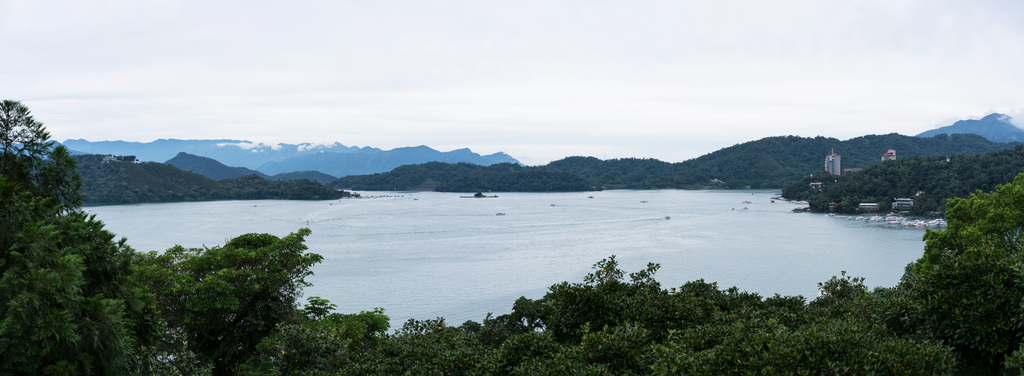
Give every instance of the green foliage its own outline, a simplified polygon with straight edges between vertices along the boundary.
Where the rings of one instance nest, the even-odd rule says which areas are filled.
[[[254,175],[249,175],[237,178],[221,180],[220,186],[226,189],[232,199],[273,199],[296,200],[328,200],[351,196],[348,192],[338,191],[309,180],[302,179],[298,180],[280,180],[270,181]]]
[[[125,374],[138,367],[138,357],[158,336],[154,296],[139,284],[133,272],[132,250],[104,229],[100,222],[80,211],[79,177],[75,172],[75,164],[63,147],[55,147],[41,124],[33,120],[27,108],[15,101],[2,101],[0,107],[0,267],[0,374]]]
[[[381,308],[373,311],[350,315],[330,313],[318,318],[311,317],[298,319],[279,325],[279,329],[262,341],[257,347],[257,352],[241,369],[241,374],[266,375],[282,374],[287,375],[308,375],[331,374],[359,360],[370,351],[377,351],[382,345],[388,325],[388,319]],[[333,305],[322,299],[316,299],[304,311],[320,311],[320,308]]]
[[[998,369],[1003,363],[1020,368],[1019,356],[1010,356],[1024,344],[1024,278],[1022,272],[1024,265],[1024,245],[1021,241],[1021,227],[1024,221],[1024,174],[990,193],[974,193],[969,198],[949,200],[947,213],[948,227],[941,231],[928,231],[924,237],[926,243],[924,255],[909,270],[903,282],[909,287],[910,317],[923,332],[953,347],[963,363],[982,369]]]
[[[293,317],[297,312],[296,302],[304,286],[308,286],[304,278],[312,274],[312,266],[321,261],[322,256],[305,252],[304,238],[311,232],[307,229],[302,229],[281,239],[270,234],[245,234],[230,240],[222,247],[188,249],[178,246],[159,254],[154,252],[140,255],[147,279],[160,298],[159,305],[168,329],[168,351],[180,348],[182,343],[196,355],[212,363],[214,375],[229,374],[237,371],[237,367],[255,352],[257,344],[274,331],[277,325]]]
[[[998,369],[1006,356],[1018,348],[1024,339],[1024,331],[1020,328],[1024,320],[1024,310],[1019,303],[1024,300],[1024,286],[1020,280],[1020,265],[1024,258],[1020,254],[1004,255],[984,251],[980,252],[969,252],[959,256],[948,254],[932,259],[929,267],[917,269],[906,281],[913,287],[911,293],[910,318],[915,325],[933,337],[953,347],[963,362],[973,367]]]
[[[956,256],[969,252],[988,251],[998,253],[1015,253],[1024,249],[1024,195],[1024,175],[1016,175],[1012,182],[998,186],[992,193],[976,192],[965,198],[954,198],[947,203],[946,218],[949,224],[944,231],[928,231],[924,238],[926,242],[924,259],[922,264],[927,265],[930,259],[946,253],[951,253]],[[1024,158],[1024,151],[1020,151],[1022,158]]]
[[[806,305],[802,297],[772,297],[767,299],[695,280],[677,289],[663,290],[655,280],[656,263],[626,276],[614,256],[596,263],[582,283],[562,283],[552,286],[542,300],[517,299],[512,313],[455,327],[447,326],[443,320],[411,320],[392,336],[377,332],[353,346],[360,334],[348,331],[346,322],[322,326],[334,313],[319,321],[305,317],[305,324],[285,326],[263,346],[262,363],[250,363],[252,373],[284,374],[388,375],[393,374],[517,375],[772,374],[884,374],[917,375],[953,374],[957,359],[949,347],[902,330],[903,326],[890,327],[893,318],[906,313],[904,298],[889,290],[867,291],[861,279],[842,275],[820,284],[822,296]],[[306,312],[320,312],[328,303],[314,298]]]
[[[719,375],[725,374],[736,375],[788,374],[801,375],[832,374],[873,374],[928,375],[952,374],[955,361],[946,348],[935,344],[907,340],[894,337],[881,325],[852,319],[835,319],[816,322],[796,328],[784,326],[773,320],[744,319],[721,325],[705,325],[683,332],[673,332],[668,341],[652,348],[653,368],[655,374]]]
[[[440,375],[469,375],[484,374],[488,363],[488,352],[477,336],[463,329],[447,326],[441,318],[432,320],[410,320],[394,334],[384,337],[374,351],[363,353],[361,357],[351,359],[352,363],[336,373],[343,375],[384,375],[407,374]]]

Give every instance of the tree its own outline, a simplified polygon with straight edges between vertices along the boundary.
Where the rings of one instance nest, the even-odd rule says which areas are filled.
[[[927,333],[953,347],[958,353],[962,361],[972,367],[998,369],[1011,353],[1024,343],[1024,308],[1021,304],[1024,299],[1024,232],[1024,175],[1018,175],[1011,183],[999,186],[993,193],[976,192],[965,199],[952,199],[947,202],[947,229],[940,231],[929,230],[924,237],[926,242],[924,255],[912,265],[903,281],[910,293],[911,304],[909,317]]]
[[[159,305],[169,330],[166,342],[170,349],[186,348],[199,357],[213,363],[213,375],[233,374],[241,364],[254,354],[257,345],[275,330],[277,325],[302,312],[296,307],[302,288],[310,285],[303,279],[312,274],[312,266],[321,261],[323,256],[305,252],[304,238],[310,234],[310,230],[304,228],[281,239],[269,234],[245,234],[230,240],[223,247],[195,248],[174,247],[161,254],[153,252],[140,256],[147,278],[160,298]]]
[[[114,235],[104,230],[102,223],[80,211],[79,181],[74,162],[63,147],[54,145],[41,123],[35,121],[26,107],[17,101],[0,101],[0,250],[0,370],[2,374],[124,374],[135,368],[137,355],[157,337],[159,327],[154,324],[155,298],[135,280],[131,261],[133,252],[123,241],[114,242]]]

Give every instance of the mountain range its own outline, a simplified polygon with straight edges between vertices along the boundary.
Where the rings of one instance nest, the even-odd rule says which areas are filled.
[[[1024,142],[1024,130],[1012,124],[1012,117],[1002,114],[994,113],[977,120],[960,120],[951,125],[938,128],[923,132],[917,135],[919,137],[930,137],[941,134],[977,134],[991,141],[998,142]]]
[[[151,142],[105,141],[94,142],[82,139],[69,139],[62,143],[75,154],[99,154],[132,155],[141,161],[165,162],[175,157],[181,152],[213,159],[227,166],[240,167],[271,175],[301,171],[317,171],[334,177],[385,172],[406,164],[426,163],[432,161],[454,163],[464,162],[481,165],[489,165],[499,163],[520,163],[515,159],[502,152],[486,155],[480,155],[468,149],[459,149],[447,152],[441,152],[425,146],[407,147],[385,150],[367,147],[348,147],[338,143],[323,145],[306,143],[268,145],[249,141],[224,139],[212,140],[193,140],[161,139]]]
[[[190,154],[180,151],[177,155],[164,163],[178,168],[182,170],[189,171],[217,181],[251,175],[255,175],[268,180],[296,180],[305,179],[324,184],[334,181],[336,177],[316,171],[300,171],[280,173],[271,176],[258,171],[242,167],[233,167],[225,165],[214,159]]]
[[[993,114],[979,120],[966,120],[941,128],[913,137],[896,134],[863,136],[847,140],[819,137],[776,136],[730,146],[694,159],[673,163],[652,159],[631,158],[604,160],[592,157],[568,157],[542,166],[526,167],[504,153],[481,156],[467,149],[442,152],[423,146],[383,150],[372,148],[346,147],[342,145],[283,144],[271,146],[236,140],[159,140],[149,143],[114,141],[91,142],[83,140],[67,140],[65,145],[79,152],[137,156],[141,160],[160,158],[177,149],[164,163],[218,181],[254,175],[267,180],[308,180],[333,187],[366,190],[523,191],[555,191],[612,188],[778,188],[822,169],[825,154],[833,151],[842,155],[842,167],[865,168],[880,162],[881,155],[890,149],[895,149],[899,158],[986,154],[1021,145],[1017,142],[995,142],[985,137],[1013,140],[1024,139],[1024,133],[1012,125],[1008,116]]]

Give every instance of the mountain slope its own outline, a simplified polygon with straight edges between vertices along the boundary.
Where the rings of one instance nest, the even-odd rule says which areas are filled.
[[[271,181],[252,175],[224,180],[219,182],[198,174],[180,169],[171,165],[153,162],[138,163],[120,162],[104,163],[102,155],[78,155],[73,157],[76,161],[78,171],[82,178],[83,186],[80,192],[86,195],[84,204],[113,204],[244,199],[295,199],[324,200],[345,197],[348,193],[335,190],[307,180],[291,181]]]
[[[994,113],[977,120],[960,120],[951,125],[923,132],[917,135],[919,137],[930,137],[941,134],[977,134],[991,141],[998,142],[1024,142],[1024,131],[1009,122],[1013,118],[1002,114]]]
[[[205,176],[214,180],[221,180],[250,175],[256,175],[266,179],[270,177],[260,172],[242,167],[231,167],[210,158],[193,155],[185,152],[180,152],[174,157],[163,163],[177,167],[183,170],[193,172]]]

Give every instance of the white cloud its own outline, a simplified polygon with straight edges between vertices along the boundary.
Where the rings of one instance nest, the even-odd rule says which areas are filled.
[[[1008,122],[1013,125],[1019,128],[1024,129],[1024,111],[1018,111],[1006,113],[1004,118],[1000,119],[1006,122]]]
[[[274,144],[257,143],[249,141],[244,142],[232,143],[221,143],[215,144],[219,147],[232,146],[240,148],[244,150],[251,150],[254,152],[258,152],[262,151],[266,149],[276,150],[280,150],[284,147],[280,143]]]
[[[216,144],[218,147],[233,146],[240,148],[244,150],[252,150],[256,151],[255,149],[262,147],[262,144],[259,144],[251,142],[240,142],[236,143],[220,143]]]

